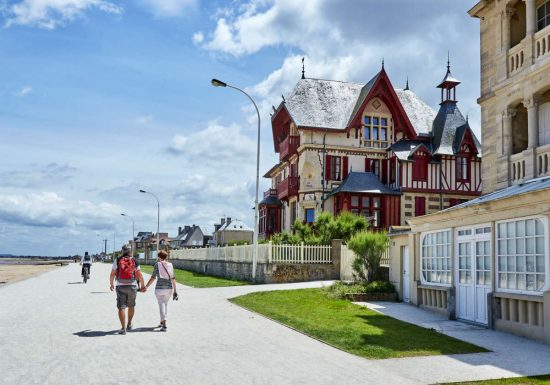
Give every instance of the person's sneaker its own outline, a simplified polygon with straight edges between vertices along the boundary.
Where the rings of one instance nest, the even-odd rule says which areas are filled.
[[[121,335],[126,335],[126,329],[121,329],[118,334]]]
[[[166,332],[167,331],[167,327],[163,325],[162,324],[161,330],[162,332]]]
[[[130,322],[127,326],[126,330],[130,331],[131,329],[132,331],[133,326]]]

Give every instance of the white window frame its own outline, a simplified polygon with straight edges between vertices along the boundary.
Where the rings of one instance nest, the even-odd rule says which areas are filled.
[[[480,241],[489,241],[490,245],[491,285],[477,285],[477,276],[472,276],[472,286],[487,286],[496,287],[495,277],[496,273],[495,263],[496,259],[494,254],[496,254],[495,249],[493,246],[496,239],[494,235],[496,231],[496,224],[494,227],[492,222],[487,223],[458,227],[454,229],[454,239],[453,246],[454,254],[453,259],[456,259],[456,269],[453,269],[453,274],[455,285],[456,287],[459,282],[459,267],[458,263],[459,253],[459,242],[464,241],[474,243],[473,247],[475,247],[475,242]],[[474,266],[474,270],[477,272],[475,253],[475,249],[472,249],[472,263]],[[476,229],[484,229],[489,228],[491,232],[487,233],[476,234]],[[471,234],[459,235],[459,231],[471,230]]]
[[[550,26],[550,22],[545,26],[543,28],[539,29],[539,23],[541,20],[538,15],[539,14],[539,10],[543,7],[547,7],[546,8],[550,7],[550,2],[548,1],[545,2],[541,4],[536,8],[535,15],[537,27],[537,32],[542,30],[549,26]],[[548,13],[543,17],[546,19],[550,17],[550,13]]]
[[[532,216],[512,218],[495,222],[494,231],[494,272],[493,276],[494,282],[494,290],[501,293],[522,294],[534,296],[542,296],[544,291],[549,291],[550,282],[549,243],[548,220],[545,216],[536,215]],[[530,219],[537,219],[542,221],[543,229],[545,252],[544,256],[545,268],[545,284],[539,291],[535,290],[524,290],[503,288],[499,288],[498,273],[499,275],[498,246],[498,224],[521,221]]]
[[[422,285],[426,285],[444,287],[452,287],[453,283],[454,257],[453,253],[454,235],[452,228],[447,228],[438,230],[423,232],[421,233],[420,242],[420,276]],[[424,251],[423,244],[424,240],[427,235],[432,234],[442,233],[443,232],[449,232],[449,243],[448,270],[450,274],[450,283],[443,283],[433,282],[427,281],[424,277],[424,273],[422,264],[424,257]]]

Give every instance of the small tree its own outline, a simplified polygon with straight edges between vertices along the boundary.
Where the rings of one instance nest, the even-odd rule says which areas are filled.
[[[352,267],[354,271],[354,275],[360,280],[370,282],[383,279],[380,267],[380,262],[383,254],[387,249],[389,238],[386,232],[361,232],[354,235],[348,242],[348,247],[355,253],[356,257],[353,262]]]

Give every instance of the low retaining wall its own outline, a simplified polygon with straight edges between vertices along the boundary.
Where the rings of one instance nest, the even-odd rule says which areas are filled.
[[[334,239],[331,249],[331,263],[258,263],[256,271],[256,283],[285,283],[324,280],[336,280],[340,278],[340,257],[341,241]],[[206,260],[180,259],[171,259],[170,262],[177,268],[188,270],[213,276],[246,281],[252,281],[252,262],[241,262]]]

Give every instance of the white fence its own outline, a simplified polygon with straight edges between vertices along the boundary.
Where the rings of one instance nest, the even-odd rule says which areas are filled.
[[[258,244],[257,263],[295,263],[299,264],[322,263],[332,263],[331,252],[331,246],[291,245],[276,245],[270,243],[266,244]],[[171,250],[170,255],[170,259],[209,261],[246,262],[252,263],[253,245],[242,245],[238,246],[233,246]]]

